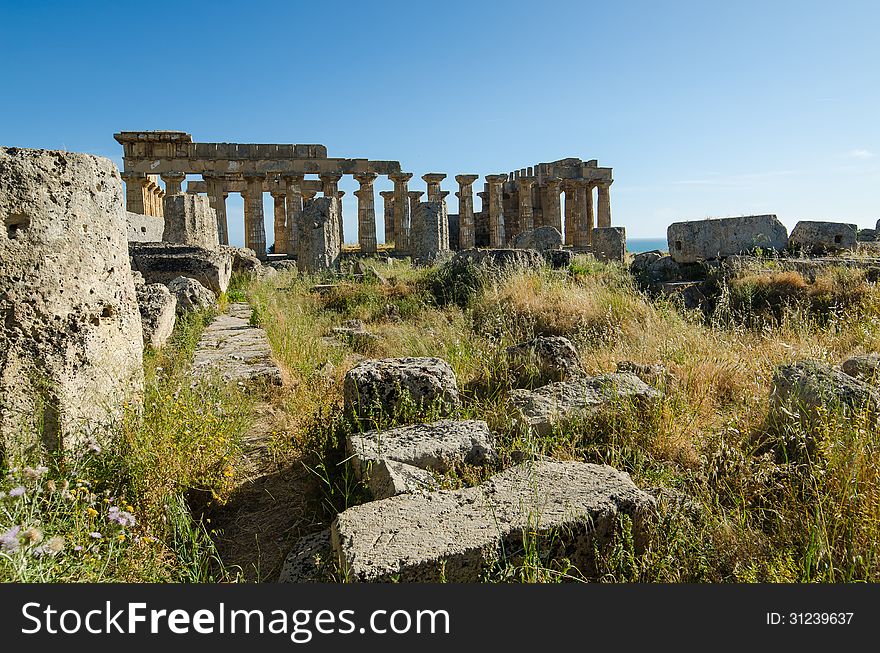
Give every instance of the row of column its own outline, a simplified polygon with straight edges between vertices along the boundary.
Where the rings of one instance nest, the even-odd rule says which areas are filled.
[[[159,176],[140,173],[123,173],[122,177],[125,182],[126,194],[126,206],[128,211],[145,215],[164,217],[164,198],[166,194],[158,184]],[[181,180],[185,176],[181,175]]]

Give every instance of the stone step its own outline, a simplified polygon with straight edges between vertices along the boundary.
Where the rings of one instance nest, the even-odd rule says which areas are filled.
[[[655,499],[635,486],[628,475],[608,466],[574,462],[539,462],[516,465],[476,487],[423,494],[406,494],[349,508],[338,516],[331,528],[332,544],[339,561],[342,578],[363,582],[478,582],[495,563],[505,558],[516,562],[530,533],[542,539],[537,547],[543,558],[566,558],[581,571],[591,570],[594,545],[606,541],[615,528],[617,514],[624,513],[633,517],[633,532],[637,547],[642,544],[646,518],[654,509]]]
[[[204,331],[195,351],[192,368],[194,377],[205,377],[216,373],[227,382],[233,383],[259,381],[281,386],[282,378],[281,370],[273,358],[269,341],[264,330],[250,324],[252,310],[247,303],[234,303],[229,306],[229,313],[218,315]]]

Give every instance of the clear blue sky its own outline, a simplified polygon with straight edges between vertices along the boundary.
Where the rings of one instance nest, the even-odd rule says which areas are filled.
[[[0,0],[0,144],[91,152],[121,162],[121,149],[111,137],[119,130],[170,129],[189,131],[197,141],[324,143],[332,156],[396,159],[418,176],[431,170],[449,174],[443,189],[455,191],[455,173],[501,173],[540,162],[576,155],[614,168],[612,218],[633,236],[663,236],[670,221],[750,213],[775,213],[791,228],[798,219],[832,219],[873,226],[880,214],[880,2],[521,2],[182,2],[33,2]],[[355,183],[349,178],[343,183],[347,232],[353,235],[356,214]],[[241,242],[241,199],[229,196],[232,239]],[[381,178],[376,191],[392,187]]]

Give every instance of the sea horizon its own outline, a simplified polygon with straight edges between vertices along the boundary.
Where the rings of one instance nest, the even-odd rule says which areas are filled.
[[[639,253],[653,250],[668,251],[668,246],[667,239],[664,237],[658,237],[654,238],[627,238],[627,251],[630,253]]]

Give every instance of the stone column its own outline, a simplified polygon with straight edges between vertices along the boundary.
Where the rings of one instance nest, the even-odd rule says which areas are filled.
[[[263,189],[264,175],[250,174],[245,176],[246,188],[243,194],[245,201],[245,246],[255,251],[258,258],[263,260],[267,257],[263,205]]]
[[[385,236],[385,245],[394,241],[394,226],[393,205],[394,191],[381,191],[380,194],[384,200],[383,213]]]
[[[120,174],[125,183],[126,205],[127,211],[140,214],[145,216],[144,188],[146,181],[146,175],[142,173],[132,173],[124,172]]]
[[[532,194],[533,186],[535,181],[534,177],[521,176],[517,179],[519,207],[519,217],[520,233],[533,230],[535,228],[534,221],[533,203]]]
[[[408,182],[412,177],[413,173],[392,173],[388,176],[394,184],[394,207],[395,251],[399,253],[407,253],[409,245],[410,220],[409,199],[407,196],[407,190]]]
[[[297,250],[298,236],[298,221],[303,209],[303,204],[302,183],[304,180],[304,175],[292,175],[283,177],[283,182],[286,188],[286,197],[287,233],[286,237],[287,243],[287,252],[289,257],[294,256]]]
[[[547,177],[545,180],[545,185],[543,189],[543,199],[542,203],[543,211],[543,224],[547,226],[551,226],[562,232],[562,218],[560,210],[560,179],[555,177]]]
[[[456,175],[455,179],[459,184],[459,190],[456,194],[459,200],[459,249],[465,249],[473,248],[475,245],[475,223],[473,199],[473,183],[478,179],[478,175],[468,174]]]
[[[502,248],[505,244],[504,219],[503,212],[503,184],[507,179],[507,175],[488,175],[485,177],[489,186],[488,192],[489,208],[489,244],[491,248]]]
[[[376,253],[377,247],[374,190],[374,183],[378,175],[372,172],[358,173],[353,175],[356,181],[360,184],[360,189],[354,193],[358,199],[358,239],[361,253]]]
[[[409,208],[411,220],[411,222],[416,213],[421,200],[421,197],[424,193],[424,191],[408,191],[407,195],[409,199]]]
[[[574,180],[566,179],[562,183],[565,201],[564,215],[565,219],[564,232],[564,243],[568,245],[573,245],[577,228],[577,224],[578,214],[576,210],[576,189]]]
[[[441,201],[441,190],[440,185],[443,179],[445,179],[447,175],[442,173],[429,173],[422,176],[422,178],[427,184],[427,202],[437,201]]]
[[[448,213],[446,201],[446,197],[450,194],[450,191],[440,191],[440,200],[442,205],[441,218],[441,224],[442,248],[445,252],[450,249],[450,239]]]
[[[186,175],[182,173],[165,173],[160,175],[166,186],[166,191],[165,189],[166,196],[171,196],[182,193],[182,184],[186,177]]]
[[[228,228],[226,208],[226,203],[225,180],[222,176],[206,175],[202,175],[205,181],[210,204],[215,211],[217,219],[218,235],[219,241],[221,245],[228,245]]]
[[[271,191],[274,202],[274,254],[289,254],[289,248],[287,236],[286,194],[278,191]]]
[[[342,203],[338,188],[338,183],[342,176],[341,173],[331,172],[333,173],[322,173],[318,175],[322,183],[322,192],[325,197],[331,197],[337,199],[337,206],[339,221],[339,237],[340,247],[344,242],[344,228],[342,216]]]
[[[597,226],[601,228],[611,227],[611,216],[610,189],[611,181],[602,181],[597,183],[598,191],[597,214]]]
[[[574,233],[573,247],[576,249],[583,249],[589,247],[591,242],[593,225],[593,220],[592,207],[588,181],[584,179],[574,180],[576,197],[576,209],[577,213],[575,219],[576,229]]]

